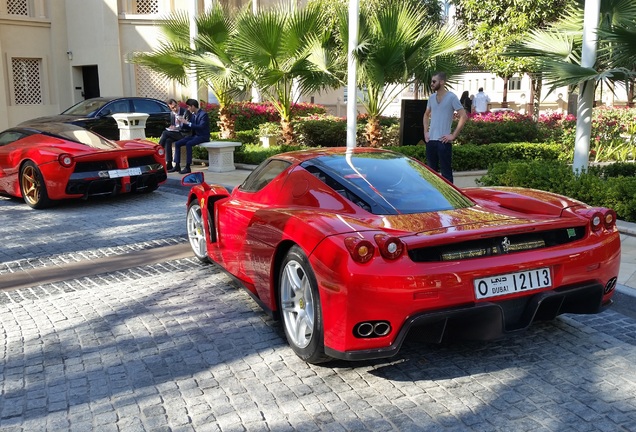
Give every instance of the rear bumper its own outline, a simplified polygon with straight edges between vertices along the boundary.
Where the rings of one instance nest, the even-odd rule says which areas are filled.
[[[66,186],[65,193],[69,196],[79,196],[86,197],[100,195],[115,194],[147,190],[148,189],[153,190],[160,184],[166,181],[167,175],[165,170],[162,164],[158,163],[139,167],[141,170],[141,175],[117,178],[109,178],[106,171],[97,171],[74,173],[71,176]]]
[[[351,360],[364,360],[391,357],[398,352],[407,335],[429,343],[438,343],[447,338],[458,338],[474,340],[491,340],[526,329],[535,321],[551,320],[564,313],[589,314],[597,313],[612,304],[611,299],[603,305],[603,296],[615,287],[615,279],[609,288],[593,283],[541,292],[535,295],[494,302],[485,302],[442,310],[428,311],[411,316],[404,323],[390,346],[373,349],[350,351],[339,351],[325,346],[326,354],[336,359]]]

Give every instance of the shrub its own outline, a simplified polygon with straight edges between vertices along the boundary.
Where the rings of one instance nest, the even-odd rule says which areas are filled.
[[[346,146],[346,121],[341,118],[329,116],[309,116],[311,117],[299,118],[294,124],[294,129],[298,144],[309,147],[337,147]]]
[[[277,136],[281,135],[281,127],[280,123],[276,122],[267,122],[261,123],[258,127],[258,136],[261,137]]]
[[[244,145],[236,149],[234,153],[234,160],[236,163],[240,163],[252,165],[257,165],[272,156],[281,153],[307,148],[302,146],[292,146],[286,145],[276,146],[272,146],[268,148],[264,148],[259,145],[249,144],[244,144]]]
[[[590,146],[590,160],[595,162],[612,161],[623,161],[636,159],[636,109],[599,107],[593,110]],[[540,136],[543,140],[556,142],[561,144],[565,159],[572,160],[574,152],[576,125],[576,117],[572,115],[565,115],[557,113],[553,113],[540,116],[539,123]]]
[[[636,176],[636,164],[628,162],[617,162],[613,163],[604,165],[593,165],[588,168],[588,172],[593,173],[598,176],[603,178],[616,177],[632,177]]]
[[[627,166],[621,166],[617,168],[599,167],[577,175],[572,170],[566,163],[557,161],[532,161],[526,162],[516,161],[514,162],[498,162],[491,167],[486,175],[477,180],[478,184],[484,186],[502,186],[525,187],[548,191],[564,195],[581,201],[593,206],[600,206],[614,209],[622,220],[636,222],[636,177],[624,177],[621,173],[631,171]]]
[[[539,129],[536,122],[529,116],[520,114],[513,112],[495,112],[497,113],[479,114],[470,114],[469,118],[457,139],[455,143],[462,144],[481,144],[500,143],[523,142],[533,142],[538,141],[539,135]]]
[[[235,121],[235,130],[239,131],[256,129],[260,124],[268,122],[280,122],[280,116],[272,104],[268,103],[239,102],[231,105],[229,108]]]
[[[245,144],[254,144],[258,142],[257,131],[253,130],[247,131],[236,131],[236,138],[231,141],[236,141]],[[208,160],[208,154],[207,149],[200,146],[193,146],[193,159]],[[212,132],[210,138],[211,141],[217,140],[221,140],[219,132]]]
[[[495,161],[534,160],[544,161],[553,160],[558,160],[560,155],[560,147],[555,144],[531,143],[513,143],[511,144],[469,145],[456,145],[453,149],[453,157],[452,166],[454,171],[460,171],[481,170],[486,169]],[[394,151],[399,152],[422,161],[426,162],[426,148],[422,145],[419,146],[393,146],[388,148]]]
[[[237,102],[228,106],[230,113],[234,120],[235,130],[240,131],[256,129],[261,123],[270,122],[280,122],[280,117],[274,106],[270,103]],[[307,103],[300,103],[292,105],[292,116],[299,117],[315,114],[324,114],[326,111],[324,107],[325,106]],[[201,108],[209,114],[211,131],[219,131],[219,108],[218,104],[202,103]],[[180,105],[185,107],[185,103],[180,102]]]
[[[394,124],[384,128],[383,129],[384,146],[399,146],[400,142],[400,124]]]

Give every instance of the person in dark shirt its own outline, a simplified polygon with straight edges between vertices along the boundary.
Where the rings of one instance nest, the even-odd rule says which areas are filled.
[[[467,114],[471,113],[472,109],[472,100],[469,95],[469,91],[464,91],[461,96],[460,98],[460,102],[464,108],[464,109]]]
[[[210,141],[210,123],[208,113],[200,109],[198,101],[191,99],[187,99],[186,105],[191,115],[189,120],[184,122],[183,125],[189,127],[192,131],[192,135],[181,139],[175,142],[175,153],[174,158],[175,166],[167,172],[177,172],[184,174],[192,172],[190,166],[192,162],[192,148],[199,144]],[[180,151],[182,146],[186,146],[186,166],[181,170],[180,163]]]

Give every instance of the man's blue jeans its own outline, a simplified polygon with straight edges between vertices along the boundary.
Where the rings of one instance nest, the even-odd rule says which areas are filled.
[[[436,140],[431,140],[426,143],[426,164],[434,170],[437,171],[441,171],[441,175],[450,182],[453,183],[452,162],[452,143],[446,143]]]

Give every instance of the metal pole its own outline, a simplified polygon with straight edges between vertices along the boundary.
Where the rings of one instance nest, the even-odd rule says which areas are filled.
[[[582,172],[587,171],[589,156],[591,133],[593,102],[594,104],[595,82],[592,80],[584,81],[579,84],[579,95],[578,100],[573,168],[574,172]],[[581,62],[581,67],[593,68],[596,60],[597,44],[597,31],[600,15],[600,0],[585,0],[582,53]]]
[[[251,98],[252,102],[259,103],[263,100],[261,100],[261,95],[257,87],[256,86],[252,86],[251,91]],[[252,0],[252,13],[253,15],[257,15],[259,10],[259,0]]]
[[[347,140],[346,144],[348,149],[356,148],[357,100],[357,63],[353,53],[358,43],[359,19],[359,0],[349,0],[349,24],[348,53],[348,84],[347,89],[348,93],[347,104]]]
[[[196,48],[195,41],[198,32],[196,22],[196,17],[198,13],[198,5],[196,1],[190,1],[189,19],[190,41],[190,47],[193,51]],[[189,71],[189,90],[191,95],[190,97],[198,101],[198,77],[195,70],[192,66]]]

